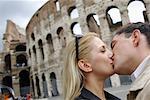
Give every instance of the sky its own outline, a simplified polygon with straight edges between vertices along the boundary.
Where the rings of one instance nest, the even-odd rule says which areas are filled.
[[[26,26],[33,15],[42,5],[48,1],[49,0],[0,0],[0,51],[2,51],[2,41],[3,33],[5,33],[6,23],[8,19],[13,21],[16,24],[25,29]]]

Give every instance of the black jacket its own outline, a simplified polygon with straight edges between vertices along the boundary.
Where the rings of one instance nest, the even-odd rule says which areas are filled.
[[[81,94],[74,100],[101,100],[101,99],[88,90],[84,88],[81,90]],[[107,100],[122,100],[117,97],[105,91],[104,91],[106,99]]]

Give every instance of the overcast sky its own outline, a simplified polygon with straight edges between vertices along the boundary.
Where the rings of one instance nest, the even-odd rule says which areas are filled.
[[[5,31],[7,19],[10,19],[11,20],[18,25],[23,28],[25,28],[27,24],[32,16],[44,3],[48,1],[49,0],[0,0],[0,52],[2,49],[2,37],[4,36],[2,36]]]

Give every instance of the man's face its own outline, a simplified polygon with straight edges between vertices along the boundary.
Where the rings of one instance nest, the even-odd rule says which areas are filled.
[[[132,69],[131,71],[132,67],[131,68],[132,64],[132,59],[134,51],[134,50],[131,37],[128,38],[124,36],[126,35],[122,33],[122,34],[114,36],[111,44],[112,49],[113,53],[113,57],[112,58],[113,60],[115,73],[120,74],[127,75],[132,73]]]

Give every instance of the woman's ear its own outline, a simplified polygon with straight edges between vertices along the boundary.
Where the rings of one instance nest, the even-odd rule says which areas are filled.
[[[137,47],[139,45],[141,32],[139,31],[141,30],[135,29],[132,33],[132,38],[133,42],[132,40],[134,47]]]
[[[91,64],[84,60],[79,60],[78,62],[78,66],[82,71],[87,72],[91,72],[92,70]]]

